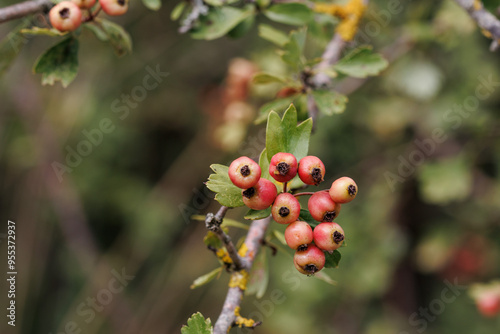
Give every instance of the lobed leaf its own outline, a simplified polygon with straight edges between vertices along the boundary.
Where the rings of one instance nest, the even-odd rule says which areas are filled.
[[[241,189],[233,185],[228,175],[228,167],[223,165],[218,164],[214,164],[209,167],[216,173],[210,175],[209,179],[206,183],[207,187],[212,191],[216,193],[215,198],[220,204],[229,207],[238,207],[244,205],[242,198]]]
[[[336,250],[331,253],[325,251],[325,260],[326,258],[325,264],[325,268],[338,268],[340,260],[341,260],[341,253],[337,250]]]
[[[270,6],[267,10],[264,11],[264,15],[269,19],[276,22],[285,24],[294,25],[305,25],[313,19],[313,13],[311,9],[306,5],[301,3],[283,3]]]
[[[181,329],[181,334],[213,334],[213,329],[210,318],[206,319],[203,316],[199,311],[190,317],[187,322],[187,325],[184,325]]]
[[[312,90],[312,96],[320,112],[329,115],[338,114],[344,112],[348,98],[344,95],[338,92],[330,90]]]
[[[128,53],[132,53],[132,41],[130,36],[123,27],[115,23],[105,19],[100,19],[98,22],[104,32],[108,36],[108,40],[114,49],[115,53],[119,56],[122,56]]]
[[[372,53],[371,47],[361,47],[354,50],[349,53],[332,67],[337,71],[352,77],[361,78],[377,75],[388,66],[388,61],[381,55],[377,53]]]

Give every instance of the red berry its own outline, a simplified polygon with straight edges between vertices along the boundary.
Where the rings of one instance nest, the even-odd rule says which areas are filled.
[[[253,160],[245,156],[242,156],[232,162],[228,169],[228,174],[230,179],[234,185],[238,187],[243,189],[247,189],[252,187],[256,185],[259,180],[261,176],[261,169],[259,165]]]
[[[101,4],[102,9],[107,15],[114,16],[122,15],[126,13],[128,9],[128,6],[129,0],[99,0],[100,6]]]
[[[300,203],[292,194],[288,193],[280,193],[276,198],[272,207],[272,216],[275,221],[280,224],[288,224],[293,222],[297,220],[299,216],[300,212]]]
[[[319,248],[312,244],[309,244],[307,249],[295,252],[294,259],[294,264],[297,270],[301,273],[307,275],[311,275],[319,271],[324,267],[325,263],[325,256],[323,252]]]
[[[297,173],[297,160],[293,154],[280,152],[274,155],[271,159],[269,169],[270,174],[276,181],[281,182],[287,182],[294,178]]]
[[[478,297],[476,301],[477,307],[480,312],[483,316],[490,317],[494,317],[500,313],[500,296],[498,293],[490,292],[484,292]]]
[[[276,187],[273,182],[266,179],[261,178],[256,185],[252,187],[242,191],[243,199],[244,204],[248,207],[255,210],[263,210],[267,208],[272,205],[277,195],[277,191]]]
[[[326,191],[319,191],[312,195],[309,199],[308,204],[308,208],[311,215],[316,221],[323,222],[331,222],[339,215],[341,207],[338,203],[334,202]]]
[[[94,6],[96,0],[70,0],[74,3],[80,8],[84,9],[88,9]]]
[[[75,3],[68,1],[63,1],[52,7],[49,13],[49,19],[53,27],[58,30],[62,32],[69,31],[73,31],[77,29],[81,24],[82,17],[82,13],[79,7]]]
[[[353,179],[346,177],[341,177],[333,182],[329,191],[330,196],[332,200],[338,203],[347,203],[351,201],[356,197],[358,190],[357,186]]]
[[[306,156],[300,160],[298,169],[298,173],[300,178],[305,184],[312,185],[317,185],[324,180],[325,171],[325,167],[321,160],[314,156]]]
[[[314,243],[321,249],[330,252],[340,248],[345,238],[343,229],[340,225],[334,222],[326,222],[318,224],[314,229],[313,234]]]
[[[291,248],[295,250],[305,250],[309,244],[313,242],[313,231],[310,225],[303,221],[296,221],[287,226],[284,234],[287,245]]]

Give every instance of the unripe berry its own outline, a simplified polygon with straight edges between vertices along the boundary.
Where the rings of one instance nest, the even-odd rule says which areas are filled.
[[[238,187],[243,189],[247,189],[252,187],[256,185],[259,180],[261,176],[261,169],[259,165],[253,160],[245,156],[242,156],[232,162],[228,169],[228,174],[230,179],[234,185]]]
[[[300,203],[292,194],[288,193],[280,193],[276,198],[272,207],[272,216],[275,221],[280,224],[288,224],[293,222],[297,220],[299,216],[300,212]]]
[[[243,199],[244,204],[248,207],[255,210],[263,210],[267,208],[272,205],[277,195],[277,191],[276,187],[273,182],[266,179],[261,178],[256,185],[248,189],[242,191]]]
[[[323,252],[319,248],[312,244],[311,244],[304,250],[300,251],[296,251],[294,257],[294,264],[297,270],[301,273],[307,275],[311,275],[319,271],[324,267],[325,263],[325,256]]]
[[[319,191],[314,194],[309,198],[308,205],[308,209],[311,215],[316,221],[323,222],[332,222],[339,215],[341,207],[338,203],[334,202],[326,191]]]
[[[317,185],[324,180],[325,171],[325,167],[321,160],[314,156],[306,156],[300,160],[298,169],[298,173],[300,178],[305,184],[312,185]]]
[[[49,19],[53,27],[61,32],[72,31],[76,30],[81,24],[82,17],[82,13],[79,7],[75,3],[68,1],[63,1],[53,7],[52,8],[49,13]]]
[[[310,225],[303,221],[296,221],[287,226],[284,234],[287,245],[291,248],[295,250],[305,250],[309,244],[313,242],[313,231]]]
[[[339,248],[342,244],[345,238],[344,232],[341,226],[334,222],[326,222],[318,224],[314,229],[313,234],[314,243],[322,250],[331,252]]]
[[[289,153],[280,152],[274,155],[271,159],[269,169],[270,174],[276,181],[281,182],[287,182],[294,178],[297,173],[297,161],[294,155]]]
[[[332,200],[338,203],[347,203],[351,201],[355,198],[358,191],[358,188],[354,180],[348,177],[341,177],[333,182],[329,191],[330,196]]]
[[[85,9],[89,9],[93,7],[96,1],[97,0],[70,0],[74,3],[80,8]]]
[[[108,15],[113,16],[117,16],[125,14],[127,12],[129,0],[99,0],[99,2],[101,6],[103,11]]]

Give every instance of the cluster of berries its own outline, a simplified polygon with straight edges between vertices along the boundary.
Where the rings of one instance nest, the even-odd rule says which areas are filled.
[[[316,273],[324,267],[326,261],[324,251],[331,253],[342,245],[344,238],[344,232],[341,226],[333,221],[339,214],[342,204],[347,203],[356,198],[357,190],[357,184],[349,177],[342,177],[334,181],[329,190],[324,190],[313,193],[301,193],[293,194],[286,191],[286,184],[298,174],[301,181],[308,185],[317,185],[324,180],[325,168],[321,160],[314,156],[307,156],[301,159],[298,164],[294,154],[280,152],[274,155],[270,162],[269,173],[275,180],[284,184],[283,191],[279,194],[274,183],[260,176],[262,172],[260,166],[250,158],[243,156],[233,161],[228,170],[229,177],[233,184],[242,189],[243,203],[253,210],[263,210],[271,206],[271,213],[274,220],[278,223],[288,225],[285,231],[285,239],[289,247],[295,250],[294,261],[295,266],[299,272],[308,275]],[[308,210],[311,216],[320,223],[313,229],[307,222],[298,220],[301,207],[297,197],[303,195],[311,195],[308,202]]]
[[[81,24],[81,23],[93,18],[101,8],[107,15],[114,16],[122,15],[127,12],[129,0],[98,0],[100,8],[94,13],[90,12],[91,8],[95,5],[96,0],[72,0],[68,1],[63,1],[52,7],[49,13],[49,18],[52,26],[61,32],[72,31],[76,30]],[[89,10],[89,19],[82,19],[82,10]]]

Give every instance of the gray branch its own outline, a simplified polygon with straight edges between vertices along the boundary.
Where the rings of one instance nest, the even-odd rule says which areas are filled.
[[[6,22],[11,20],[21,18],[30,15],[49,10],[54,4],[49,0],[34,0],[32,1],[27,1],[16,4],[6,7],[0,9],[0,23]]]

